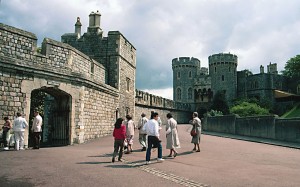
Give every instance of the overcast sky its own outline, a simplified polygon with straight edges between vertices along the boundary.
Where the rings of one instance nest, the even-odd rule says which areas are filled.
[[[300,0],[294,0],[163,0],[0,0],[0,22],[9,25],[37,34],[39,44],[46,37],[60,41],[61,34],[74,32],[74,26],[77,17],[81,17],[82,33],[86,32],[88,25],[88,15],[93,11],[99,10],[101,14],[101,27],[107,37],[107,31],[118,30],[137,48],[137,61],[136,88],[154,94],[168,98],[172,98],[172,69],[171,62],[173,58],[185,56],[199,58],[202,67],[208,67],[208,56],[223,52],[236,54],[238,58],[238,70],[250,69],[253,73],[258,73],[260,64],[266,67],[270,62],[277,63],[278,71],[283,70],[286,61],[299,54],[300,36]]]

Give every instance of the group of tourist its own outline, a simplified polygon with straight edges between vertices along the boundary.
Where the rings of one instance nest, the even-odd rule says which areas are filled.
[[[162,147],[161,143],[160,132],[162,128],[162,122],[157,112],[151,112],[151,116],[149,120],[147,119],[145,114],[142,113],[138,123],[137,128],[139,131],[139,142],[142,147],[141,151],[146,151],[146,164],[150,164],[151,152],[152,148],[157,148],[157,161],[160,162],[165,161],[162,157]],[[118,161],[122,161],[123,149],[127,150],[124,154],[128,154],[132,153],[132,149],[134,136],[134,132],[136,128],[135,124],[130,115],[126,115],[126,121],[122,118],[118,118],[115,124],[113,133],[114,141],[114,150],[112,160],[112,162],[115,162],[115,158],[118,153]],[[168,113],[166,117],[168,119],[165,127],[166,133],[166,149],[170,150],[168,157],[176,157],[178,153],[176,149],[180,147],[180,143],[178,135],[177,126],[177,121],[173,117],[171,113]],[[200,152],[201,123],[201,121],[198,117],[198,113],[194,111],[193,115],[193,119],[189,122],[193,126],[191,131],[192,141],[190,142],[194,144],[193,152]]]
[[[3,150],[9,150],[10,136],[12,133],[14,136],[15,146],[15,150],[24,150],[24,137],[25,129],[29,126],[26,120],[22,115],[22,114],[18,112],[16,118],[11,122],[8,117],[4,117],[5,122],[2,128],[3,132],[3,133],[2,137],[4,146]],[[38,111],[34,111],[34,118],[33,123],[31,129],[33,136],[34,141],[33,142],[33,149],[38,149],[40,148],[40,144],[42,128],[42,118],[39,113]]]

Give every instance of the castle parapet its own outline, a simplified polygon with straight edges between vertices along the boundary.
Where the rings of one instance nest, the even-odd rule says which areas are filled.
[[[32,59],[34,54],[36,54],[37,44],[37,38],[35,34],[16,28],[0,23],[0,55],[3,56],[16,58],[22,60],[28,59]]]
[[[218,54],[214,54],[208,57],[209,63],[209,65],[226,64],[233,64],[237,66],[238,62],[238,58],[237,55],[232,54],[228,53],[220,53]]]
[[[180,57],[178,58],[174,58],[172,61],[172,68],[175,69],[173,68],[184,67],[193,67],[197,68],[201,66],[200,64],[200,60],[196,58],[192,57]]]
[[[177,110],[181,110],[190,111],[191,109],[191,105],[189,104],[184,103],[176,102],[172,100],[168,99],[158,96],[150,94],[146,92],[140,90],[136,90],[136,94],[135,103],[136,105],[140,105],[157,108],[172,109]]]
[[[94,81],[98,83],[105,83],[105,69],[102,65],[76,49],[67,44],[60,42],[47,38],[44,39],[42,45],[41,54],[37,50],[37,39],[35,35],[29,32],[25,31],[0,23],[0,56],[4,63],[8,64],[13,63],[17,63],[20,67],[25,68],[34,66],[35,68],[39,68],[43,71],[55,72],[64,75],[75,75],[83,78],[87,78]]]

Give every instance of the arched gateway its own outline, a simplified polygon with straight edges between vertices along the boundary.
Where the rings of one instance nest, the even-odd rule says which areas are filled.
[[[25,131],[25,146],[29,147],[32,145],[31,134],[30,129],[34,118],[33,113],[34,110],[37,109],[41,112],[41,116],[43,117],[42,135],[41,147],[50,146],[60,146],[69,145],[78,142],[79,133],[75,133],[77,125],[75,121],[76,101],[80,100],[79,94],[82,93],[80,89],[76,88],[70,84],[59,82],[50,81],[45,79],[36,77],[32,80],[23,80],[20,86],[21,90],[25,97],[23,103],[27,105],[24,109],[25,118],[28,120],[30,126],[28,130]]]
[[[34,110],[38,109],[43,118],[42,135],[42,141],[41,146],[62,146],[70,144],[70,126],[71,118],[70,120],[71,104],[72,99],[69,94],[55,87],[41,87],[43,88],[33,90],[31,94],[30,113],[29,118],[32,119]],[[30,147],[32,142],[31,140],[32,136],[30,133],[29,138],[29,145]],[[32,124],[32,120],[30,120],[30,129]]]

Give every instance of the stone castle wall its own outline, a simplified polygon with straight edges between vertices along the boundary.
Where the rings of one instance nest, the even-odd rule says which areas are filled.
[[[138,90],[136,90],[136,94],[135,103],[137,105],[151,106],[152,107],[170,109],[175,109],[185,111],[192,111],[192,109],[191,104],[178,102],[158,96],[150,94],[146,92]]]
[[[115,112],[117,107],[116,98],[115,96],[108,94],[89,88],[85,88],[83,92],[81,97],[84,101],[82,109],[83,109],[82,114],[84,130],[84,140],[89,140],[101,137],[112,133],[114,121],[115,121]]]
[[[135,124],[137,125],[142,113],[145,113],[147,118],[150,119],[151,115],[152,110],[153,111],[158,113],[160,118],[161,118],[163,126],[164,124],[165,126],[167,122],[167,118],[166,116],[169,112],[170,113],[172,114],[174,119],[176,120],[178,124],[185,124],[189,122],[192,118],[192,112],[188,111],[179,110],[173,109],[160,108],[149,106],[144,106],[136,105],[135,110],[136,110],[136,114],[134,117]]]
[[[273,90],[288,90],[288,86],[287,79],[283,76],[276,74],[264,73],[260,73],[262,74],[256,74],[246,78],[246,86],[247,94],[249,97],[268,98],[274,98],[274,94]]]
[[[148,113],[150,118],[151,111],[157,111],[165,123],[166,121],[166,114],[171,112],[179,123],[187,122],[190,116],[191,105],[177,102],[140,91],[135,90],[135,82],[136,50],[127,40],[123,35],[116,31],[110,32],[108,37],[103,38],[100,40],[102,44],[107,42],[109,48],[102,48],[107,56],[98,57],[98,61],[66,43],[62,43],[48,38],[44,39],[40,52],[37,52],[37,39],[34,34],[6,25],[0,23],[0,107],[1,111],[0,116],[0,123],[4,124],[3,117],[8,116],[11,120],[15,117],[17,112],[21,112],[28,122],[33,119],[29,119],[31,108],[31,99],[32,92],[40,91],[45,92],[52,96],[53,100],[49,103],[47,114],[51,114],[51,109],[56,107],[60,111],[65,111],[69,116],[63,125],[70,125],[61,129],[67,130],[67,136],[69,144],[78,143],[82,143],[89,140],[111,134],[116,117],[125,117],[126,114],[132,114],[135,120],[138,120],[142,112]],[[48,115],[44,120],[47,120],[47,126],[51,126],[51,120]],[[73,40],[79,47],[82,41],[75,39]],[[26,146],[28,146],[28,129],[25,138]],[[51,129],[46,129],[47,135],[51,134]],[[60,115],[55,121],[59,121],[62,119]],[[108,77],[110,77],[112,86],[108,84],[109,82]],[[43,137],[46,141],[50,137]]]
[[[60,96],[68,97],[70,101],[70,144],[76,143],[81,143],[87,140],[106,135],[111,133],[113,124],[115,119],[114,115],[119,103],[119,91],[111,86],[104,84],[104,67],[84,54],[70,46],[50,39],[44,39],[42,46],[42,54],[36,53],[36,37],[32,34],[0,23],[0,71],[1,75],[0,82],[0,104],[1,112],[0,114],[1,124],[3,124],[2,118],[6,116],[13,120],[17,112],[23,113],[27,121],[31,120],[29,117],[31,101],[31,94],[33,90],[38,90],[46,92],[59,98]],[[94,68],[92,73],[92,64],[94,64]]]
[[[109,76],[113,79],[117,79],[114,81],[117,83],[116,87],[120,90],[119,109],[119,116],[125,116],[126,114],[135,115],[135,80],[136,72],[135,74],[136,68],[136,51],[132,44],[118,31],[110,31],[108,35],[109,42],[114,46],[113,51],[109,52],[111,56],[111,60],[109,70],[111,72],[109,73],[116,76]]]
[[[167,113],[172,113],[174,118],[175,119],[176,119],[178,123],[188,123],[191,117],[192,112],[192,108],[190,104],[185,103],[175,102],[171,100],[150,94],[146,92],[138,90],[136,90],[135,107],[135,115],[134,119],[137,123],[140,118],[142,113],[145,113],[147,118],[150,118],[151,111],[159,112],[158,113],[164,124],[168,121],[166,117]]]
[[[227,116],[221,116],[209,117],[205,118],[203,126],[203,130],[208,131],[225,133],[238,135],[245,136],[263,138],[271,139],[281,141],[300,143],[300,127],[299,129],[300,118],[280,119],[273,116],[265,116],[247,117],[239,118],[234,115],[229,115]]]

